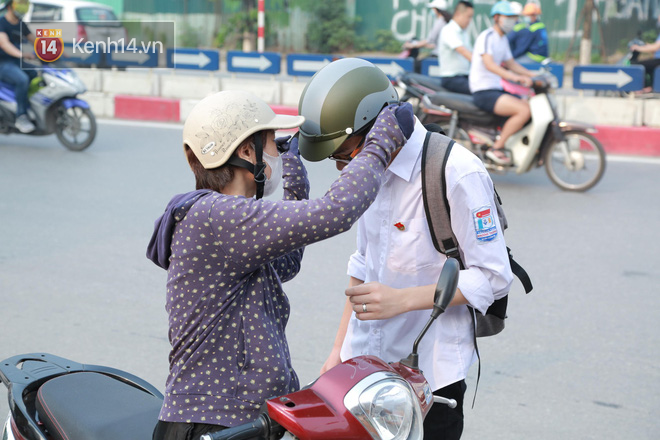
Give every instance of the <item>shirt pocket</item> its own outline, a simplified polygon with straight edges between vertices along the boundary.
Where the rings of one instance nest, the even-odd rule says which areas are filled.
[[[428,226],[426,217],[396,221],[391,227],[390,238],[390,248],[388,253],[387,262],[388,267],[392,270],[410,272],[416,272],[425,267],[439,265],[441,260],[439,254],[433,245]]]

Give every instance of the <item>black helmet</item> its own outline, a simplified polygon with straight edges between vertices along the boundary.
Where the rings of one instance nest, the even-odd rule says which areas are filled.
[[[305,117],[305,121],[300,128],[299,149],[302,156],[309,161],[320,161],[332,155],[348,136],[370,126],[385,105],[398,102],[398,94],[385,73],[368,61],[355,58],[345,58],[330,63],[315,74],[304,89],[299,104],[299,114]]]

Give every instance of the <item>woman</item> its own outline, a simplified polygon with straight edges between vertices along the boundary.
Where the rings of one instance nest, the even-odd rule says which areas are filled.
[[[164,402],[153,439],[187,439],[254,420],[265,399],[298,390],[299,384],[291,363],[285,332],[290,306],[281,285],[299,272],[304,246],[347,231],[373,201],[392,153],[407,141],[398,124],[413,127],[411,107],[388,106],[377,117],[363,150],[342,173],[322,199],[307,200],[309,187],[305,169],[298,155],[296,138],[287,143],[279,142],[280,149],[289,151],[279,155],[274,130],[299,127],[305,119],[301,117],[276,115],[260,98],[246,92],[224,91],[206,98],[193,109],[184,126],[183,139],[185,153],[196,180],[197,191],[175,196],[157,221],[147,254],[151,260],[168,271],[166,308],[169,314],[170,366]],[[284,199],[278,202],[260,199],[275,190],[283,176]]]

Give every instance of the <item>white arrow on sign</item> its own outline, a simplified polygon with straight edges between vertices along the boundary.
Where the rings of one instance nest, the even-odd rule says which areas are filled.
[[[79,50],[74,53],[73,51],[73,47],[65,46],[63,49],[63,55],[68,58],[75,58],[83,60],[85,60],[95,54],[91,51],[89,51]]]
[[[393,61],[389,64],[374,64],[378,67],[386,74],[391,76],[395,76],[399,74],[400,72],[404,70],[399,64]]]
[[[260,71],[264,71],[272,66],[272,62],[267,58],[263,54],[258,57],[246,57],[234,56],[232,59],[232,66],[235,68],[242,68],[259,69]]]
[[[437,77],[441,76],[440,75],[440,66],[436,64],[432,64],[434,65],[430,65],[428,71],[428,76]]]
[[[298,71],[315,72],[319,70],[331,62],[327,59],[322,60],[293,60],[293,64],[292,66],[294,71]]]
[[[190,65],[195,65],[201,68],[205,67],[211,62],[211,58],[206,55],[205,53],[201,52],[195,54],[183,53],[176,53],[176,51],[173,55],[173,63],[176,67],[177,64]]]
[[[111,52],[110,54],[113,61],[133,62],[137,62],[138,64],[142,64],[150,58],[148,54],[144,52],[140,51],[134,52]]]
[[[615,72],[594,72],[582,71],[580,77],[580,82],[584,84],[601,85],[615,85],[619,88],[633,81],[633,77],[620,69]]]

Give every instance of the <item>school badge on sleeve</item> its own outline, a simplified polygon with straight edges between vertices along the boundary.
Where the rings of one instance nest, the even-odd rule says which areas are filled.
[[[476,234],[477,241],[480,243],[495,241],[497,239],[498,235],[497,227],[493,217],[493,213],[490,206],[485,206],[472,211],[472,215]]]

